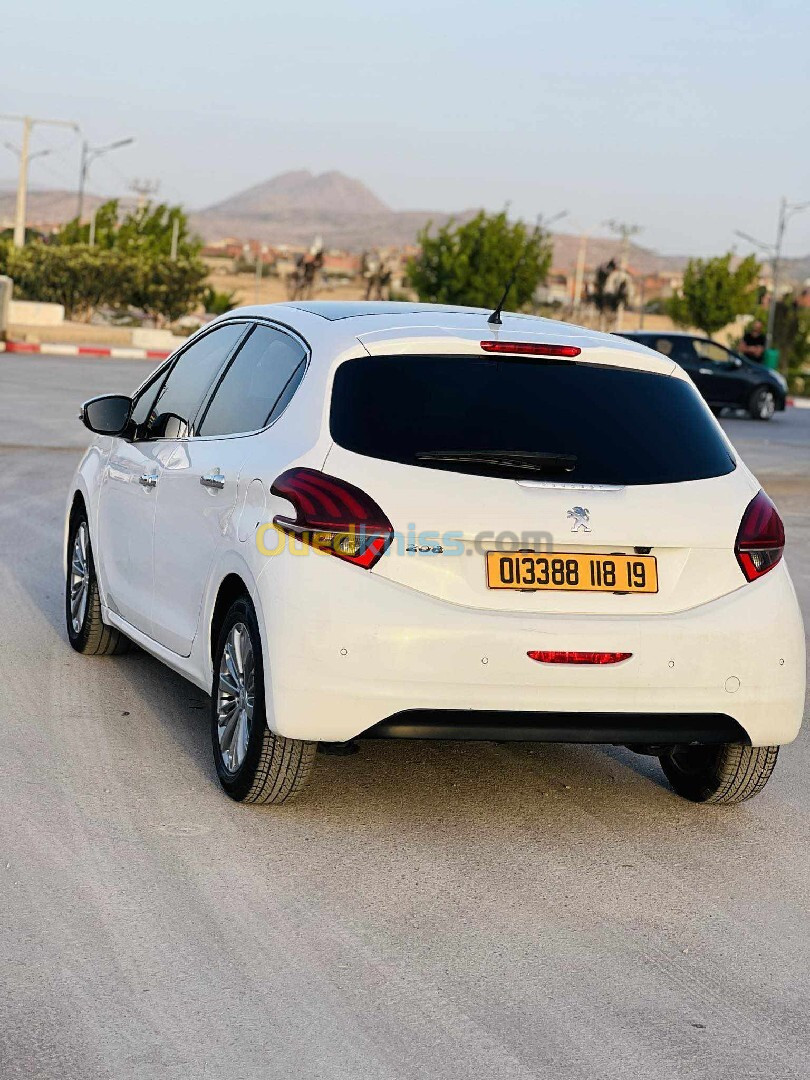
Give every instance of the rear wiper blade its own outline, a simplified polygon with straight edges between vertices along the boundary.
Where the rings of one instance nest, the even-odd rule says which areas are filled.
[[[562,470],[570,473],[576,466],[578,460],[577,455],[548,452],[509,450],[477,451],[466,450],[445,450],[441,451],[420,451],[415,454],[416,460],[427,461],[497,465],[526,470]]]

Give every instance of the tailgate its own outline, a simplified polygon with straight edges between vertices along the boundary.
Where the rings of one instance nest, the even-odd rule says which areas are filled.
[[[598,614],[674,612],[697,606],[741,587],[745,583],[733,552],[738,525],[758,485],[742,467],[724,476],[675,484],[617,487],[576,487],[562,483],[520,481],[452,473],[366,458],[334,445],[325,463],[325,471],[361,486],[384,509],[396,531],[394,543],[372,572],[434,597],[469,607],[519,613],[587,613]],[[490,588],[487,583],[487,551],[509,553],[528,552],[558,556],[579,553],[620,557],[649,556],[656,560],[657,593],[637,593]]]

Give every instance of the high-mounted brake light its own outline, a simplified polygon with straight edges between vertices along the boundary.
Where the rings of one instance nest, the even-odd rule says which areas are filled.
[[[531,342],[514,342],[488,340],[479,342],[484,352],[524,355],[535,355],[549,357],[573,358],[581,354],[581,349],[575,346],[554,344],[543,344]]]
[[[279,514],[273,520],[274,525],[312,547],[366,569],[372,568],[390,545],[394,534],[392,525],[378,504],[362,490],[344,480],[307,468],[299,467],[287,470],[274,481],[270,492],[291,502],[296,511],[295,519]]]
[[[750,582],[764,575],[776,566],[782,558],[785,542],[784,526],[775,506],[765,492],[760,490],[747,507],[740,525],[735,544],[735,555],[746,579]]]
[[[633,655],[627,652],[561,651],[539,650],[526,653],[530,659],[547,664],[603,665],[621,663]]]

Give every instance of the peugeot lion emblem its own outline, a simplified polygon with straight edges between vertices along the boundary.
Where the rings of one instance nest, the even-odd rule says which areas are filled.
[[[567,511],[567,518],[573,519],[571,530],[574,533],[581,531],[588,533],[592,531],[589,525],[589,509],[578,506],[576,506]]]

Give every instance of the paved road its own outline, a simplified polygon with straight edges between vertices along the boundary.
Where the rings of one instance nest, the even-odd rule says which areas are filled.
[[[149,369],[138,362],[0,357],[0,1075],[6,1080],[137,1078],[432,1080],[595,1080],[734,1080],[806,1078],[810,979],[808,738],[784,751],[776,777],[761,798],[734,810],[698,808],[673,797],[654,762],[617,748],[372,743],[352,758],[321,757],[310,795],[281,810],[240,808],[221,795],[212,770],[204,696],[142,653],[94,661],[72,653],[63,636],[60,558],[63,498],[84,434],[74,418],[78,402],[95,392],[133,388]],[[810,607],[810,479],[792,466],[810,451],[810,412],[795,410],[768,425],[735,419],[726,424],[786,513],[793,570],[806,612]]]

